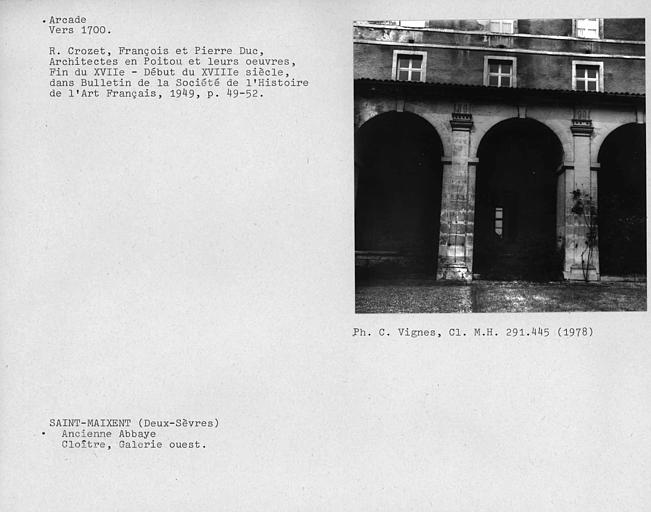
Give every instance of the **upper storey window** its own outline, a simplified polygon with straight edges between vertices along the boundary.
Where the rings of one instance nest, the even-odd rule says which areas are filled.
[[[573,89],[579,91],[586,91],[603,92],[604,88],[603,77],[603,62],[585,61],[573,61]]]
[[[425,28],[427,23],[423,20],[402,20],[397,23],[401,26],[412,28]]]
[[[576,37],[590,39],[598,39],[600,36],[600,19],[575,19],[575,33]]]
[[[392,76],[394,80],[424,82],[426,68],[427,52],[421,51],[413,51],[395,50],[393,57]]]
[[[516,58],[491,56],[485,56],[484,61],[484,85],[498,87],[517,87],[516,79],[517,77],[516,68],[517,62]]]
[[[489,20],[489,30],[490,32],[506,34],[513,34],[514,32],[515,20],[502,19],[498,20]]]

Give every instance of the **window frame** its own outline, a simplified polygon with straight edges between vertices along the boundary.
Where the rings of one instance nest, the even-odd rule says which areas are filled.
[[[425,82],[426,78],[427,60],[428,51],[400,50],[394,50],[393,54],[392,71],[392,79],[397,81],[412,82]],[[421,67],[420,71],[421,75],[418,81],[409,79],[407,80],[399,80],[398,76],[399,72],[398,65],[398,60],[400,56],[405,56],[405,55],[409,56],[413,55],[417,55],[422,56]],[[416,68],[410,68],[411,70]]]
[[[498,82],[498,86],[490,86],[493,87],[500,87],[517,88],[517,57],[512,57],[493,55],[484,55],[484,71],[483,82],[484,86],[489,86],[489,79],[490,75],[489,70],[489,65],[491,61],[511,61],[511,72],[510,76],[511,80],[509,86],[503,86]]]
[[[579,19],[573,19],[573,36],[580,39],[585,40],[594,40],[603,39],[603,18],[581,18]],[[582,36],[579,35],[579,31],[578,22],[583,20],[595,20],[597,23],[597,33],[596,37],[592,37]]]
[[[413,28],[417,29],[422,28],[426,28],[427,22],[426,20],[399,20],[397,25],[407,28]]]
[[[504,206],[494,206],[493,211],[493,230],[496,236],[497,236],[501,239],[505,238],[504,237]]]
[[[517,19],[489,19],[487,29],[488,27],[488,32],[495,34],[511,35],[516,33],[516,29]],[[498,31],[494,31],[490,29],[493,23],[499,23],[501,30],[505,22],[511,23],[511,32]]]
[[[572,91],[589,92],[604,92],[604,65],[602,61],[594,61],[576,60],[572,60]],[[590,91],[586,89],[577,89],[577,68],[578,66],[592,67],[597,68],[598,75],[596,81],[597,87],[597,91]]]

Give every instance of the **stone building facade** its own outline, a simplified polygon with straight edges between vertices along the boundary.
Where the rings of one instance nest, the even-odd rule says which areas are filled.
[[[359,275],[387,272],[420,272],[452,280],[491,279],[594,280],[646,275],[645,50],[643,19],[516,20],[373,21],[354,23],[355,135],[355,193],[356,267]]]

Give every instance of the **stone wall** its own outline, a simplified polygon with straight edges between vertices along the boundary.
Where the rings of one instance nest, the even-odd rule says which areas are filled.
[[[572,192],[579,189],[596,202],[598,193],[599,149],[607,136],[618,127],[630,123],[644,123],[644,98],[632,96],[611,97],[590,101],[590,96],[569,94],[564,97],[550,97],[546,91],[520,96],[513,90],[511,96],[498,97],[482,94],[483,88],[477,89],[475,93],[464,88],[439,90],[435,85],[409,84],[422,89],[404,92],[382,83],[360,82],[356,88],[356,128],[369,119],[383,112],[400,110],[418,115],[432,124],[441,139],[443,150],[443,178],[441,200],[440,235],[432,243],[438,245],[437,274],[440,279],[471,279],[473,270],[474,218],[475,194],[482,194],[481,190],[475,190],[477,166],[481,167],[478,157],[478,149],[484,136],[501,122],[510,119],[531,119],[542,123],[554,133],[562,150],[562,162],[557,170],[556,225],[556,245],[562,252],[562,273],[565,279],[583,279],[585,266],[582,262],[588,228],[583,220],[571,211],[576,206]],[[590,259],[589,279],[599,279],[599,255],[597,246]]]

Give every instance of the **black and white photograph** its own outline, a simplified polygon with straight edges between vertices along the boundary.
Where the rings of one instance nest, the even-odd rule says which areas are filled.
[[[646,311],[645,21],[640,18],[553,19],[491,19],[358,21],[354,23],[354,99],[355,245],[356,313],[375,313],[603,311]]]
[[[520,1],[350,0],[0,0],[0,512],[643,512],[651,509],[651,321],[647,293],[648,251],[646,89],[651,80],[645,61],[651,3],[572,0]]]

